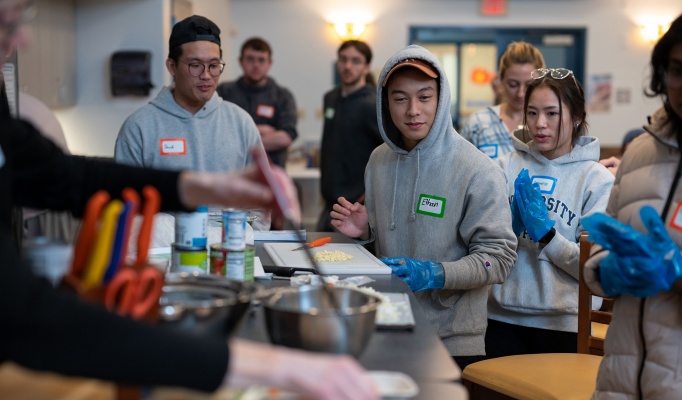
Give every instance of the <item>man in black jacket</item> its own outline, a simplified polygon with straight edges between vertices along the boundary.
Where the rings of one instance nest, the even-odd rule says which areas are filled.
[[[344,197],[352,203],[363,202],[365,190],[364,185],[364,172],[371,153],[377,146],[383,143],[377,124],[376,109],[376,87],[370,72],[371,50],[366,43],[358,40],[350,40],[341,44],[337,52],[337,69],[341,84],[325,94],[323,107],[324,121],[320,159],[321,179],[321,191],[325,206],[320,216],[317,227],[317,231],[333,231],[330,214],[339,197]]]

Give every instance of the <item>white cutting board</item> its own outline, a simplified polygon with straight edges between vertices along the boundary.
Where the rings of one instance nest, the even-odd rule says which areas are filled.
[[[334,262],[319,262],[320,273],[328,275],[333,274],[391,274],[391,269],[379,260],[361,245],[349,243],[329,243],[322,246],[311,249],[313,254],[324,250],[329,251],[340,250],[354,257],[349,260]],[[283,243],[265,243],[264,247],[276,266],[283,267],[312,268],[305,250],[292,251],[292,249],[302,246],[300,243],[288,242]]]

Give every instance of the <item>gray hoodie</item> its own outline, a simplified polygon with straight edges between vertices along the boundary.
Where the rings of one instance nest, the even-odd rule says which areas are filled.
[[[525,231],[519,236],[518,260],[504,284],[493,285],[489,305],[489,318],[499,321],[529,327],[577,333],[579,258],[579,238],[583,230],[582,219],[596,212],[601,212],[605,210],[614,180],[613,174],[599,163],[600,147],[597,138],[584,136],[579,138],[570,152],[553,160],[546,159],[534,146],[532,140],[525,143],[520,139],[524,130],[516,130],[513,139],[516,151],[505,155],[498,160],[507,177],[509,194],[514,194],[514,181],[523,167],[528,169],[533,182],[539,183],[548,209],[549,218],[555,221],[556,235],[544,248],[532,241]]]
[[[434,122],[429,133],[409,152],[400,147],[400,134],[390,118],[384,87],[380,87],[377,99],[378,122],[381,134],[385,142],[372,153],[365,172],[366,204],[377,257],[406,257],[443,263],[445,278],[444,289],[423,291],[416,294],[424,311],[451,354],[455,356],[485,355],[484,337],[487,321],[486,307],[489,285],[503,282],[515,260],[517,241],[511,227],[511,217],[503,172],[492,160],[459,135],[453,127],[450,112],[450,90],[444,70],[432,54],[419,46],[413,45],[405,48],[390,58],[383,68],[379,82],[383,81],[390,68],[400,61],[409,58],[421,59],[433,65],[439,73],[439,102]],[[436,212],[427,212],[430,204],[438,203]]]
[[[129,116],[120,129],[115,146],[115,158],[117,162],[142,167],[164,169],[189,169],[201,171],[218,172],[230,171],[246,167],[252,161],[248,149],[253,146],[262,146],[260,135],[251,116],[235,104],[224,101],[215,93],[202,109],[193,115],[176,103],[170,90],[164,87],[155,99]]]

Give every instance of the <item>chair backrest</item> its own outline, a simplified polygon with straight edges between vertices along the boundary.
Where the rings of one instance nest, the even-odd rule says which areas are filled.
[[[585,263],[589,257],[592,243],[588,241],[588,232],[582,232],[580,240],[579,281],[579,300],[578,323],[578,353],[599,355],[603,355],[604,343],[606,329],[611,321],[611,311],[613,304],[613,299],[609,298],[605,298],[600,310],[592,310],[592,298],[593,294],[585,284],[583,271]]]

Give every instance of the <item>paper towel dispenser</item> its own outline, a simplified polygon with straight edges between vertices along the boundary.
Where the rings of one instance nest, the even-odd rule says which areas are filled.
[[[113,53],[111,59],[110,67],[111,79],[111,90],[113,96],[125,96],[129,95],[136,96],[148,96],[150,89],[154,87],[151,82],[150,75],[151,53],[148,51],[120,51]]]

